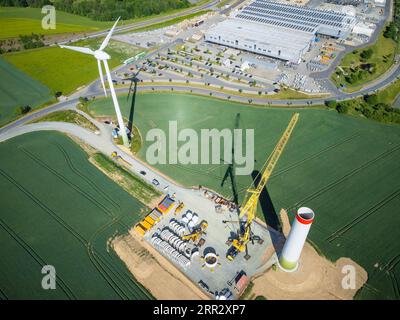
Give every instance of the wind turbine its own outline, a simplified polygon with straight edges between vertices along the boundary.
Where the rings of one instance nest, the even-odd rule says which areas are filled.
[[[107,97],[107,93],[104,81],[103,73],[101,63],[103,62],[105,69],[114,106],[117,117],[120,130],[119,131],[122,137],[124,146],[129,147],[129,142],[125,127],[121,113],[120,108],[117,97],[115,91],[108,64],[107,60],[111,59],[110,55],[105,52],[104,50],[107,46],[114,30],[120,18],[118,18],[102,43],[98,50],[94,51],[89,48],[83,47],[70,46],[60,45],[60,47],[87,54],[94,56],[97,60],[99,73],[105,96]]]

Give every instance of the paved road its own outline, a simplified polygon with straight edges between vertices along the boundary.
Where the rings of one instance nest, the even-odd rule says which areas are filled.
[[[191,92],[197,94],[207,95],[211,92],[214,97],[225,99],[229,97],[231,101],[235,101],[248,103],[250,98],[254,104],[271,105],[271,106],[278,105],[303,106],[308,104],[319,105],[325,102],[325,98],[286,100],[276,100],[263,97],[248,98],[237,94],[225,93],[213,90],[212,87],[208,87],[200,88],[189,84],[184,86],[171,83],[171,85],[157,85],[156,83],[150,87],[138,85],[138,91],[149,90],[152,86],[155,91],[171,91],[171,87],[175,92]],[[0,134],[17,128],[35,119],[55,111],[64,109],[73,108],[78,102],[79,96],[85,96],[90,97],[103,95],[99,80],[96,80],[84,88],[72,94],[67,101],[61,102],[27,115],[0,129]],[[378,90],[387,86],[400,77],[400,65],[396,64],[393,68],[382,77],[374,83],[355,93],[346,93],[337,90],[329,99],[341,101],[351,99],[373,93]],[[150,58],[169,47],[173,47],[182,42],[181,38],[171,43],[163,45],[155,51],[150,53],[146,58]],[[126,66],[120,66],[112,72],[122,71],[129,68]],[[190,81],[199,84],[203,84],[205,80],[200,80],[190,79]],[[128,88],[118,88],[117,93],[126,93]],[[205,5],[212,8],[218,1],[214,1]],[[208,81],[213,81],[213,78],[209,76]],[[192,9],[199,10],[203,6]],[[238,5],[243,2],[240,1],[235,4]],[[221,84],[216,82],[215,84]]]
[[[347,54],[357,49],[364,48],[371,45],[376,42],[383,28],[386,21],[391,14],[391,5],[392,1],[386,1],[385,13],[381,21],[376,24],[376,29],[375,31],[367,43],[362,44],[358,46],[352,46],[344,45],[345,48],[346,49],[339,53],[331,65],[326,69],[322,71],[318,72],[311,73],[310,76],[316,79],[330,79],[331,74],[335,71],[336,68],[340,63],[343,57]]]
[[[144,27],[159,23],[179,17],[205,10],[211,9],[220,2],[217,0],[213,0],[202,5],[194,7],[194,8],[182,11],[178,13],[157,18],[151,19],[122,26],[116,28],[114,34],[116,34],[127,31],[131,29],[135,29],[137,28]],[[77,41],[90,38],[96,38],[108,34],[109,30],[102,30],[104,31],[95,32],[88,35],[75,38],[73,38],[73,41]],[[67,40],[57,44],[64,44],[69,43],[72,39]],[[52,44],[52,46],[56,45],[56,44]]]
[[[228,99],[230,96],[230,100],[239,102],[248,103],[251,98],[253,104],[270,105],[272,106],[277,105],[304,106],[308,103],[315,105],[323,105],[326,99],[321,98],[304,100],[305,99],[283,100],[276,100],[260,97],[252,98],[244,97],[238,94],[232,94],[220,92],[215,90],[211,87],[200,88],[189,84],[183,86],[172,83],[169,85],[157,85],[155,82],[154,85],[138,86],[138,92],[152,90],[153,87],[155,91],[171,91],[172,87],[174,92],[186,92],[210,96],[208,95],[211,91],[214,97]],[[73,108],[79,101],[79,96],[102,96],[103,94],[99,81],[97,80],[78,92],[74,93],[67,101],[61,102],[29,114],[1,128],[0,129],[0,134],[14,129],[52,112],[65,109]],[[398,63],[385,77],[380,79],[378,83],[354,93],[345,93],[341,92],[337,95],[330,97],[329,100],[337,100],[339,101],[351,99],[362,96],[366,94],[371,94],[387,86],[400,77],[400,66]],[[127,93],[128,88],[119,88],[115,91],[120,94]],[[197,84],[203,84],[204,82],[199,80]],[[197,82],[193,79],[190,79],[191,82]]]

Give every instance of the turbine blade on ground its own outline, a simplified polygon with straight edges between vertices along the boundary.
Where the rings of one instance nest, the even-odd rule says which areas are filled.
[[[100,47],[99,50],[104,50],[108,44],[113,32],[114,32],[114,30],[116,26],[120,19],[120,17],[119,17],[107,35]]]
[[[104,80],[102,68],[101,64],[101,60],[97,60],[98,64],[98,67],[101,81],[105,96],[107,97],[107,93]]]
[[[62,45],[58,45],[62,48],[64,48],[75,51],[87,54],[94,55],[94,51],[89,48],[82,47],[70,46]]]

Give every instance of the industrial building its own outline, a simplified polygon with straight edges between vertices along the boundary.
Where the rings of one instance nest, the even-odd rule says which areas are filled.
[[[312,42],[317,34],[338,38],[346,38],[351,32],[356,22],[355,17],[347,12],[338,12],[330,10],[323,10],[263,0],[255,0],[228,19],[218,24],[207,32],[205,36],[206,41],[241,49],[295,63],[299,63],[303,54],[309,49]]]

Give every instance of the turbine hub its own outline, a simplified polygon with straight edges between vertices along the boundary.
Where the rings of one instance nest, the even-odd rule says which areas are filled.
[[[95,50],[95,55],[96,59],[101,60],[107,60],[111,59],[110,55],[105,52],[101,50],[97,50],[96,52]]]

